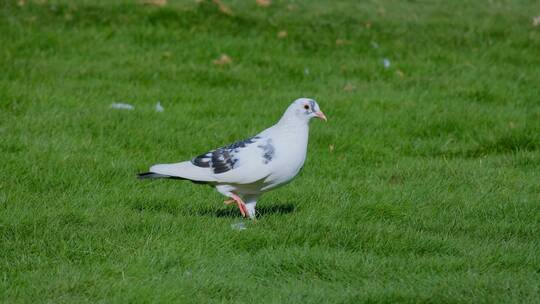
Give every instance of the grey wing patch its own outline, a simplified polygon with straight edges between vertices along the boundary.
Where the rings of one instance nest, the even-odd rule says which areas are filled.
[[[196,166],[206,168],[211,168],[215,174],[223,173],[232,170],[238,166],[238,159],[236,155],[239,151],[241,149],[256,141],[260,137],[255,136],[245,140],[239,141],[227,146],[216,149],[204,154],[198,156],[192,159],[191,163]]]
[[[261,148],[263,152],[263,162],[264,164],[268,164],[273,158],[275,153],[275,149],[272,143],[272,139],[268,139],[265,143],[259,144],[257,147]]]

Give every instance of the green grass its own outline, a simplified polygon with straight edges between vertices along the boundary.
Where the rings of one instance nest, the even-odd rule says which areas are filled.
[[[307,303],[412,302],[449,303],[540,303],[540,27],[532,26],[532,18],[540,13],[540,5],[534,1],[326,1],[274,1],[269,8],[258,7],[254,1],[223,1],[235,11],[233,17],[223,14],[210,2],[172,1],[165,7],[144,6],[135,1],[27,1],[22,7],[10,0],[0,3],[0,300],[7,303],[144,302],[241,302]],[[222,205],[223,197],[210,188],[174,181],[140,182],[134,176],[154,163],[185,160],[207,150],[254,134],[276,122],[291,100],[303,96],[316,98],[330,122],[312,122],[307,164],[294,182],[264,196],[259,203],[261,215],[242,232],[230,228],[240,220],[237,210]],[[133,111],[109,109],[112,102],[128,102],[137,108]],[[233,64],[218,67],[211,62],[222,54],[230,55]],[[155,113],[155,102],[162,102],[166,112]],[[289,34],[281,40],[276,34],[283,29]],[[382,59],[389,58],[391,66],[385,70]]]

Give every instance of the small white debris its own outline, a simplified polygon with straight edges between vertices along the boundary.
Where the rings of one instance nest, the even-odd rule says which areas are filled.
[[[239,222],[231,224],[231,228],[234,230],[243,231],[241,230],[246,230],[247,228],[244,222]]]
[[[112,103],[110,107],[114,109],[134,110],[135,108],[134,106],[129,104],[123,103]]]
[[[540,26],[540,15],[533,18],[533,26],[538,27],[536,26]]]
[[[157,102],[156,106],[155,107],[156,111],[159,112],[164,112],[164,109],[160,102]]]
[[[391,65],[391,63],[389,59],[387,58],[383,58],[383,60],[382,60],[384,68],[386,68],[386,69],[390,67]]]
[[[379,48],[379,44],[377,42],[373,41],[371,41],[371,45],[374,49],[378,49]]]
[[[309,68],[305,68],[304,70],[304,74],[307,75],[311,74],[310,73],[310,72]]]

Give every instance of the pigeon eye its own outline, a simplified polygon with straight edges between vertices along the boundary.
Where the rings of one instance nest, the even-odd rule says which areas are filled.
[[[304,109],[309,110],[309,105],[304,105]]]

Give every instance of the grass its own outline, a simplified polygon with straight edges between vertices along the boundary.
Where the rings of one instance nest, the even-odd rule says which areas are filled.
[[[540,13],[540,6],[534,1],[307,1],[275,1],[267,8],[258,7],[254,1],[224,1],[235,15],[222,14],[212,2],[172,1],[164,7],[146,6],[134,1],[22,1],[6,1],[0,7],[0,300],[6,303],[63,302],[194,302],[354,303],[365,302],[498,303],[540,303],[540,56],[540,27],[532,26],[532,18]],[[141,182],[134,175],[154,163],[184,160],[215,147],[249,136],[275,123],[291,100],[302,96],[315,97],[329,118],[329,123],[312,122],[308,161],[296,181],[261,198],[259,220],[240,232],[230,228],[240,220],[237,210],[221,205],[222,197],[210,188],[175,181]],[[110,109],[113,101],[134,104],[134,111]],[[231,57],[232,64],[220,66],[212,63],[224,53]],[[166,108],[162,114],[153,110],[157,100]],[[287,37],[278,38],[279,31],[287,31]],[[385,69],[384,57],[392,63]]]

